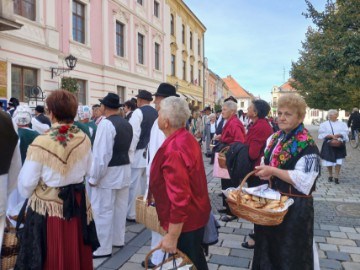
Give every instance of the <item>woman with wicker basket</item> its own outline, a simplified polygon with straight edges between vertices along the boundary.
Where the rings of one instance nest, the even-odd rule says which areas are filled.
[[[157,212],[161,227],[167,232],[161,241],[159,245],[162,251],[169,253],[175,253],[177,248],[187,255],[198,269],[207,270],[208,268],[203,250],[201,245],[204,233],[204,228],[208,221],[211,209],[208,194],[207,184],[204,166],[200,146],[196,140],[185,128],[186,121],[190,115],[190,111],[185,100],[177,97],[169,97],[161,101],[158,122],[159,128],[164,132],[166,139],[155,155],[151,166],[148,198],[154,198]]]
[[[28,198],[25,224],[20,239],[20,250],[17,259],[15,269],[52,269],[62,270],[93,269],[92,252],[99,247],[92,211],[85,189],[84,176],[89,173],[92,159],[91,150],[91,142],[87,135],[73,124],[74,118],[77,112],[78,102],[74,94],[64,90],[56,90],[51,92],[46,101],[52,125],[49,131],[42,135],[38,136],[28,148],[26,159],[19,176],[18,183],[18,190],[23,197]],[[21,214],[18,219],[22,220]]]
[[[278,117],[280,130],[272,135],[268,140],[264,156],[264,165],[255,167],[257,176],[262,179],[270,181],[273,189],[278,190],[282,195],[286,195],[294,200],[294,204],[290,207],[281,224],[274,226],[263,226],[259,225],[255,227],[256,241],[252,269],[256,270],[261,269],[314,269],[314,260],[313,251],[313,235],[314,213],[312,193],[315,188],[315,183],[320,171],[320,159],[318,149],[312,137],[302,123],[306,112],[306,104],[303,98],[295,94],[287,94],[280,97],[278,101]]]
[[[222,133],[214,136],[214,140],[218,140],[221,144],[226,145],[230,145],[237,142],[244,143],[245,141],[245,129],[243,125],[237,116],[237,105],[233,100],[229,100],[223,103],[221,116],[226,122],[222,130]],[[231,212],[225,197],[223,194],[223,203],[224,209],[218,209],[218,212],[225,214],[221,218],[222,221],[227,222],[237,219]],[[238,187],[239,183],[238,179],[221,179],[221,186],[222,190],[232,187]]]

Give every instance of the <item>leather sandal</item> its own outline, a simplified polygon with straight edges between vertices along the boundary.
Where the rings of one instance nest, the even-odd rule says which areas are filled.
[[[240,245],[244,248],[249,249],[254,249],[255,245],[249,245],[248,242],[244,242]]]
[[[238,219],[236,218],[238,217],[234,216],[225,215],[221,217],[220,220],[224,222],[228,222]]]

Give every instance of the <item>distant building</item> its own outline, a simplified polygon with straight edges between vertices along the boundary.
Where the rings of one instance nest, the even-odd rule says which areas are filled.
[[[231,95],[235,97],[237,100],[238,110],[242,110],[247,113],[247,108],[248,108],[252,100],[256,99],[254,95],[253,95],[247,91],[230,75],[227,76],[227,77],[223,79],[232,94]]]

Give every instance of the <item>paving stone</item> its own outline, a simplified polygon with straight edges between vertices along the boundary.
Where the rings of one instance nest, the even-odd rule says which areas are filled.
[[[222,247],[235,248],[240,248],[241,244],[241,242],[237,241],[227,240],[223,240]]]
[[[356,240],[360,240],[360,234],[352,233],[347,233],[349,239]]]
[[[316,230],[318,229],[314,230],[314,236],[322,236],[327,237],[325,236],[330,236],[330,235],[329,231],[325,230]]]
[[[232,256],[246,258],[252,259],[253,257],[253,250],[246,249],[240,248],[242,249],[238,249],[232,248],[234,249],[231,249],[230,255]]]
[[[238,267],[242,267],[244,268],[249,267],[250,261],[249,259],[240,258],[231,256],[214,255],[210,258],[209,262],[212,263],[227,266]]]
[[[356,247],[344,246],[340,246],[339,248],[341,252],[343,252],[353,254],[360,254],[360,247]]]
[[[233,228],[240,228],[241,227],[241,223],[233,222],[227,222],[226,225],[226,227]]]
[[[340,231],[339,226],[330,225],[320,224],[320,229],[324,230],[333,231],[338,231],[338,232]]]
[[[341,232],[352,233],[356,233],[356,232],[355,228],[351,227],[345,227],[339,226],[339,228]]]
[[[360,265],[359,263],[349,262],[345,262],[341,265],[343,265],[344,270],[360,270]]]
[[[219,270],[246,270],[250,268],[244,268],[234,267],[224,266],[220,266]]]
[[[349,261],[350,259],[349,254],[341,252],[329,251],[327,251],[326,254],[327,254],[327,258],[330,259],[331,259],[339,261]]]
[[[138,233],[145,229],[144,225],[140,224],[135,224],[133,225],[127,226],[127,230],[131,232]]]
[[[208,266],[209,270],[218,270],[219,269],[219,265],[217,264],[208,263]]]
[[[356,244],[355,241],[349,239],[335,238],[328,237],[327,239],[327,243],[330,244],[340,245],[345,246],[355,246],[356,248]]]
[[[121,267],[117,269],[121,270],[119,269],[124,270],[144,270],[144,269],[141,265],[137,263],[128,262],[126,263]]]
[[[143,246],[137,251],[137,253],[142,254],[147,254],[151,249],[151,247],[147,245]]]
[[[141,264],[142,260],[143,262],[145,258],[144,254],[137,254],[137,253],[135,254],[127,261],[136,263]]]
[[[320,259],[320,265],[321,269],[326,268],[340,270],[342,270],[342,264],[339,262],[335,260],[324,259]]]
[[[225,255],[229,255],[230,253],[230,248],[222,247],[210,246],[209,248],[209,252],[210,254]]]
[[[344,232],[338,232],[330,231],[330,236],[334,238],[342,238],[347,239],[348,237],[346,233]]]
[[[326,243],[326,238],[321,236],[314,236],[314,239],[316,243]]]
[[[233,233],[234,232],[234,228],[226,227],[220,227],[218,231],[220,232],[218,233]]]
[[[352,261],[360,263],[360,254],[350,254],[350,256],[352,260]]]
[[[223,233],[219,233],[219,237],[218,238],[222,240],[230,240],[242,242],[244,241],[244,237],[243,235],[227,234]]]
[[[235,234],[247,236],[248,234],[253,232],[254,231],[250,229],[240,228],[238,229],[234,229],[234,232],[233,233]]]
[[[253,230],[254,229],[254,225],[251,223],[243,223],[241,227],[241,228],[245,229],[249,229]]]
[[[326,244],[320,243],[319,246],[320,249],[326,251],[337,251],[338,249],[336,245],[330,244]]]
[[[319,249],[318,250],[318,254],[319,258],[326,259],[327,257],[324,251]]]
[[[360,246],[360,240],[355,240],[356,243],[359,248]]]

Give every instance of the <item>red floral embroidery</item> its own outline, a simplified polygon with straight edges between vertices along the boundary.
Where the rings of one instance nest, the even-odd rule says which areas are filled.
[[[60,126],[58,130],[59,132],[59,133],[63,134],[67,133],[67,132],[69,128],[69,126],[67,125],[62,125],[64,126]]]
[[[74,134],[79,132],[79,128],[73,125],[60,125],[62,126],[52,127],[50,130],[50,136],[51,136],[53,140],[58,142],[64,147],[68,146],[67,145],[67,142],[74,138]]]

